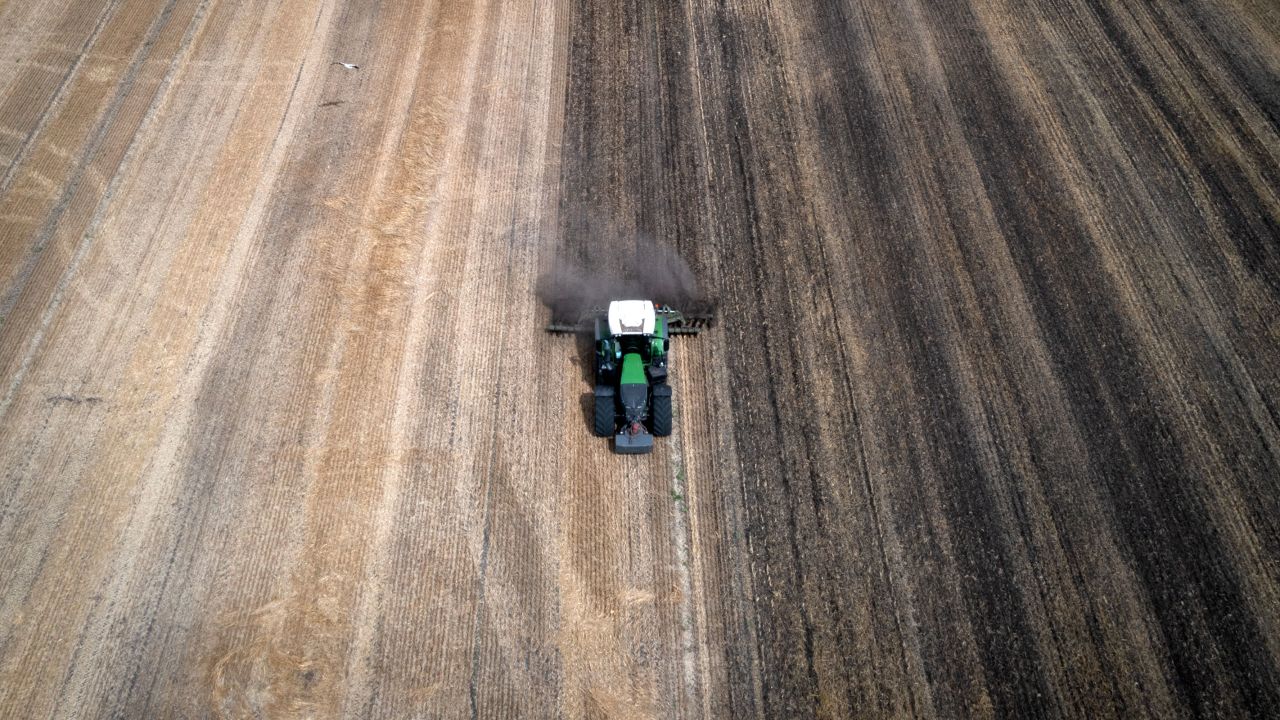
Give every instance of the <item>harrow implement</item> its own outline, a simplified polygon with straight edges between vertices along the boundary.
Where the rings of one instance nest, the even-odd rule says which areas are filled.
[[[684,313],[663,305],[655,305],[654,310],[657,317],[663,319],[669,335],[697,335],[702,330],[711,328],[716,317],[711,313]],[[595,330],[595,320],[607,314],[607,308],[600,308],[586,312],[575,322],[553,319],[546,327],[547,331],[558,334],[571,334]]]

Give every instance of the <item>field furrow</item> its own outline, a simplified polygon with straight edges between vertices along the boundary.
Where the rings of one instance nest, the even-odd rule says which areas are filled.
[[[0,717],[759,717],[1268,717],[1280,701],[1280,157],[1280,14],[1267,2],[756,0],[724,2],[213,0],[0,1]],[[585,336],[545,333],[547,276],[591,286],[679,282],[679,256],[718,315],[712,329],[672,341],[675,431],[646,456],[622,456],[592,434],[593,349]]]

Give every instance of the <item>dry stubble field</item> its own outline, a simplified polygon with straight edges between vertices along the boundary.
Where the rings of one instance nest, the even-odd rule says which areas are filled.
[[[1280,703],[1280,8],[1265,0],[779,1],[675,1],[0,0],[0,717],[1264,717]],[[717,330],[676,345],[677,433],[646,458],[617,458],[587,432],[581,400],[588,390],[573,341],[544,334],[534,284],[547,265],[642,236],[678,249],[721,303]],[[586,235],[565,218],[586,208],[613,231]]]

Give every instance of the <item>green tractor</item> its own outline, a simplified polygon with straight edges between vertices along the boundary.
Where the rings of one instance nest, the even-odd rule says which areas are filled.
[[[550,325],[548,330],[573,333],[589,323],[594,333],[594,394],[593,431],[599,437],[614,437],[614,452],[626,454],[648,453],[653,449],[653,438],[670,435],[672,431],[672,388],[668,382],[668,355],[670,338],[674,335],[697,333],[711,321],[709,316],[686,316],[664,305],[657,305],[647,300],[618,300],[610,303],[607,310],[594,313],[577,325]]]

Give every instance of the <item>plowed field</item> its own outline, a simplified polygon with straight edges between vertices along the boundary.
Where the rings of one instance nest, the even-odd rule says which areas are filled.
[[[0,0],[0,717],[930,717],[1263,717],[1280,704],[1280,8],[1266,0],[776,1],[409,0]],[[646,457],[621,457],[589,432],[589,374],[574,339],[545,333],[536,280],[555,262],[640,240],[677,250],[720,305],[715,329],[674,344],[675,432]]]

